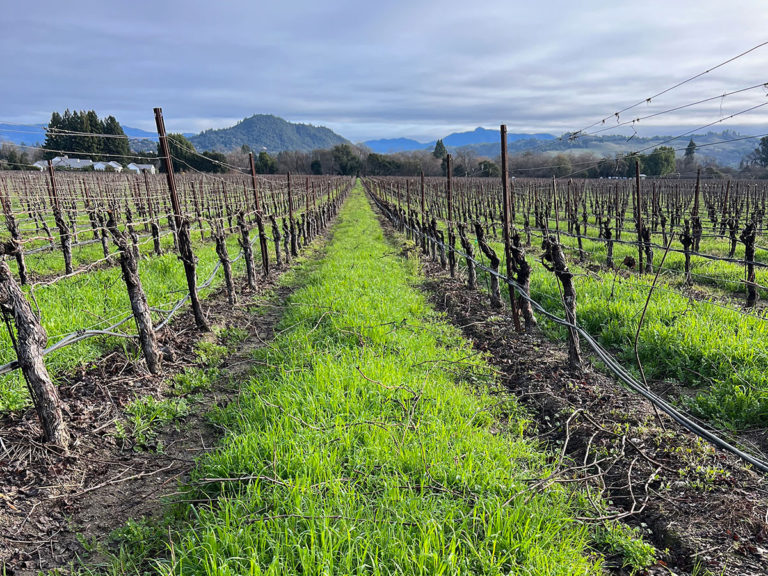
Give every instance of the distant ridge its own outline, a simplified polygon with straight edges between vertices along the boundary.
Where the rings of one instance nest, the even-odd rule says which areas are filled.
[[[365,141],[362,144],[370,149],[373,153],[385,154],[426,149],[434,147],[434,142],[430,143],[424,143],[408,138],[393,138],[391,139],[381,139]]]
[[[442,138],[443,143],[447,148],[452,149],[468,146],[474,146],[495,144],[497,147],[500,138],[499,131],[479,127],[472,131],[452,133]],[[396,139],[388,139],[370,140],[362,143],[374,152],[384,154],[389,153],[404,152],[416,150],[433,149],[437,140],[422,143],[408,138],[398,138]],[[516,133],[508,133],[508,143],[523,141],[551,141],[556,139],[555,135],[543,133],[532,134]]]
[[[15,144],[38,145],[42,145],[46,138],[46,134],[47,124],[33,124],[25,125],[0,123],[0,142],[9,142]],[[158,138],[157,134],[140,129],[127,126],[122,126],[123,130],[130,140],[144,140],[148,139],[156,142]]]
[[[292,123],[273,115],[260,114],[246,118],[229,128],[207,130],[189,138],[197,150],[227,152],[234,150],[246,145],[256,152],[264,149],[271,154],[289,150],[306,152],[318,149],[328,149],[340,144],[351,142],[326,127]]]

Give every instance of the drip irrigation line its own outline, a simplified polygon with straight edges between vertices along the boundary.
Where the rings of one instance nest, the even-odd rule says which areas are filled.
[[[63,336],[54,344],[43,350],[43,357],[55,351],[89,338],[99,336],[106,336],[135,339],[139,336],[135,334],[127,334],[113,331],[133,318],[133,314],[130,314],[118,322],[104,329],[98,330],[77,330]],[[161,330],[189,299],[191,294],[187,293],[173,304],[166,317],[154,327],[155,332]],[[222,266],[219,259],[206,280],[200,284],[199,289],[204,290],[209,288]],[[19,368],[18,359],[0,366],[0,376],[10,373]],[[261,235],[256,232],[250,242],[251,248],[260,241]],[[232,263],[236,262],[245,256],[242,247],[237,256],[229,261]],[[274,241],[274,238],[265,235],[265,239]],[[160,312],[155,308],[154,311]]]
[[[494,276],[513,288],[540,313],[555,323],[577,331],[609,369],[624,383],[642,396],[684,428],[715,446],[732,454],[764,473],[768,473],[768,462],[748,454],[697,423],[647,388],[636,379],[601,345],[585,330],[579,326],[549,312],[540,304],[528,295],[522,286],[509,278],[487,267],[462,251],[428,236],[429,240],[461,257],[473,262],[475,266]],[[395,219],[388,208],[382,205],[376,197],[369,189],[369,194],[382,211],[386,212],[391,221]],[[419,235],[422,233],[406,224],[404,226]]]

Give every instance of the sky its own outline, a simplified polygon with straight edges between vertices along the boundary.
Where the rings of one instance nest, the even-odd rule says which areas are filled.
[[[767,41],[768,3],[764,0],[648,0],[644,2],[549,0],[518,2],[511,0],[378,0],[275,1],[249,0],[136,0],[128,2],[38,0],[33,6],[10,0],[0,0],[0,49],[5,56],[0,71],[0,123],[46,123],[53,111],[94,109],[101,116],[113,115],[124,125],[154,131],[153,107],[162,107],[168,131],[189,132],[229,126],[250,114],[274,114],[291,121],[327,126],[355,142],[377,138],[410,137],[425,141],[454,132],[507,124],[510,132],[548,132],[556,135],[577,131],[649,135],[677,133],[714,123],[707,130],[736,129],[746,133],[768,133],[768,105],[727,118],[768,100],[768,44],[646,103],[645,99]],[[714,100],[650,118],[646,116],[709,98]],[[615,118],[614,112],[643,101]],[[755,86],[737,94],[723,94]]]

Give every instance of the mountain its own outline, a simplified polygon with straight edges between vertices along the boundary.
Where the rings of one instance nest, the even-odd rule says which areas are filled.
[[[453,148],[489,143],[498,143],[500,139],[500,134],[499,130],[492,130],[479,127],[473,131],[453,133],[443,138],[443,143],[446,147]],[[508,143],[520,140],[536,139],[539,140],[554,140],[555,136],[548,134],[525,134],[507,133],[507,139]]]
[[[630,139],[620,135],[596,136],[584,136],[571,140],[566,137],[547,140],[517,140],[508,144],[509,155],[530,151],[544,153],[590,153],[600,157],[614,157],[618,154],[624,154],[639,151],[646,153],[660,146],[669,146],[675,148],[678,157],[682,157],[690,138],[697,144],[696,157],[699,162],[713,161],[722,166],[737,167],[744,158],[756,148],[759,139],[753,138],[743,139],[742,135],[732,130],[725,130],[721,132],[709,132],[702,134],[687,135],[676,139],[669,136],[635,137]],[[488,156],[493,158],[499,155],[499,143],[488,143],[468,146],[479,156]]]
[[[430,147],[430,143],[422,143],[412,139],[404,138],[394,138],[392,139],[382,139],[366,141],[362,143],[374,153],[385,154],[407,151],[421,150],[435,147],[433,142]]]
[[[498,147],[500,136],[499,131],[479,127],[472,131],[452,133],[442,138],[443,143],[451,152],[458,148],[467,147],[474,147],[484,145],[489,147],[494,146]],[[426,149],[431,150],[435,148],[436,140],[422,143],[408,138],[367,140],[362,143],[376,153],[392,153]],[[529,142],[548,141],[557,139],[554,135],[543,133],[534,134],[514,133],[507,133],[507,144],[522,141]],[[498,154],[498,150],[493,154],[483,154],[493,156]]]
[[[253,150],[258,151],[265,148],[270,154],[288,150],[309,151],[317,149],[327,149],[340,144],[351,143],[326,127],[317,127],[312,125],[291,123],[279,117],[260,114],[246,118],[230,128],[220,129],[209,129],[189,138],[198,151],[211,151],[228,152],[239,148],[243,145],[247,145]]]
[[[151,132],[140,129],[127,126],[122,126],[124,133],[131,139],[148,139],[157,142],[158,140],[158,136],[156,132]]]
[[[45,140],[47,124],[39,124],[25,125],[0,123],[0,142],[10,142],[16,144],[25,144],[29,145],[42,144]]]

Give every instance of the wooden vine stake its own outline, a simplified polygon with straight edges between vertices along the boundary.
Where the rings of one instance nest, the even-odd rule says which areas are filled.
[[[555,274],[563,289],[563,300],[565,311],[565,316],[568,323],[569,339],[569,365],[575,369],[581,368],[581,355],[579,335],[576,329],[576,293],[572,281],[573,275],[568,269],[563,251],[555,236],[545,236],[542,247],[544,251],[543,262],[546,268]],[[545,263],[550,261],[551,265]]]
[[[65,450],[68,446],[70,437],[62,416],[61,401],[48,373],[43,359],[44,349],[47,343],[47,334],[32,310],[24,294],[15,281],[6,262],[0,260],[0,307],[10,330],[9,318],[13,320],[16,328],[16,334],[11,333],[20,368],[26,381],[43,430],[45,441]],[[16,249],[11,243],[2,246],[2,253],[12,255]]]
[[[147,299],[142,286],[138,270],[138,257],[137,252],[129,242],[124,233],[118,229],[113,212],[109,211],[106,226],[120,252],[120,261],[123,279],[126,285],[132,310],[137,328],[141,347],[150,373],[159,374],[162,356],[158,346],[154,331]]]
[[[60,242],[65,262],[65,273],[68,275],[73,273],[72,263],[71,242],[70,230],[62,215],[61,207],[59,202],[52,161],[48,159],[48,168],[50,180],[50,194],[54,217],[60,236]]]
[[[258,191],[258,183],[256,175],[255,165],[253,152],[249,152],[249,156],[253,190],[255,213],[257,227],[258,231],[262,262],[263,273],[266,277],[269,273],[269,264],[267,242]]]
[[[166,173],[173,213],[173,220],[177,231],[179,256],[184,266],[189,292],[190,300],[195,321],[199,330],[206,332],[210,330],[206,320],[198,297],[196,283],[196,262],[190,239],[190,223],[182,214],[176,187],[172,162],[161,108],[155,108],[154,110],[159,139],[166,167]]]
[[[505,251],[505,255],[507,279],[511,281],[514,264],[513,260],[510,239],[511,221],[511,208],[510,189],[508,175],[507,150],[507,129],[506,125],[501,125],[500,129],[501,137],[501,172],[503,195],[503,236]],[[514,326],[517,333],[522,331],[514,287],[508,283],[510,304]]]
[[[448,233],[448,257],[450,277],[455,277],[456,264],[455,247],[456,240],[453,221],[453,208],[452,185],[452,156],[447,153],[446,160],[446,170],[447,180],[446,185],[447,199]]]

